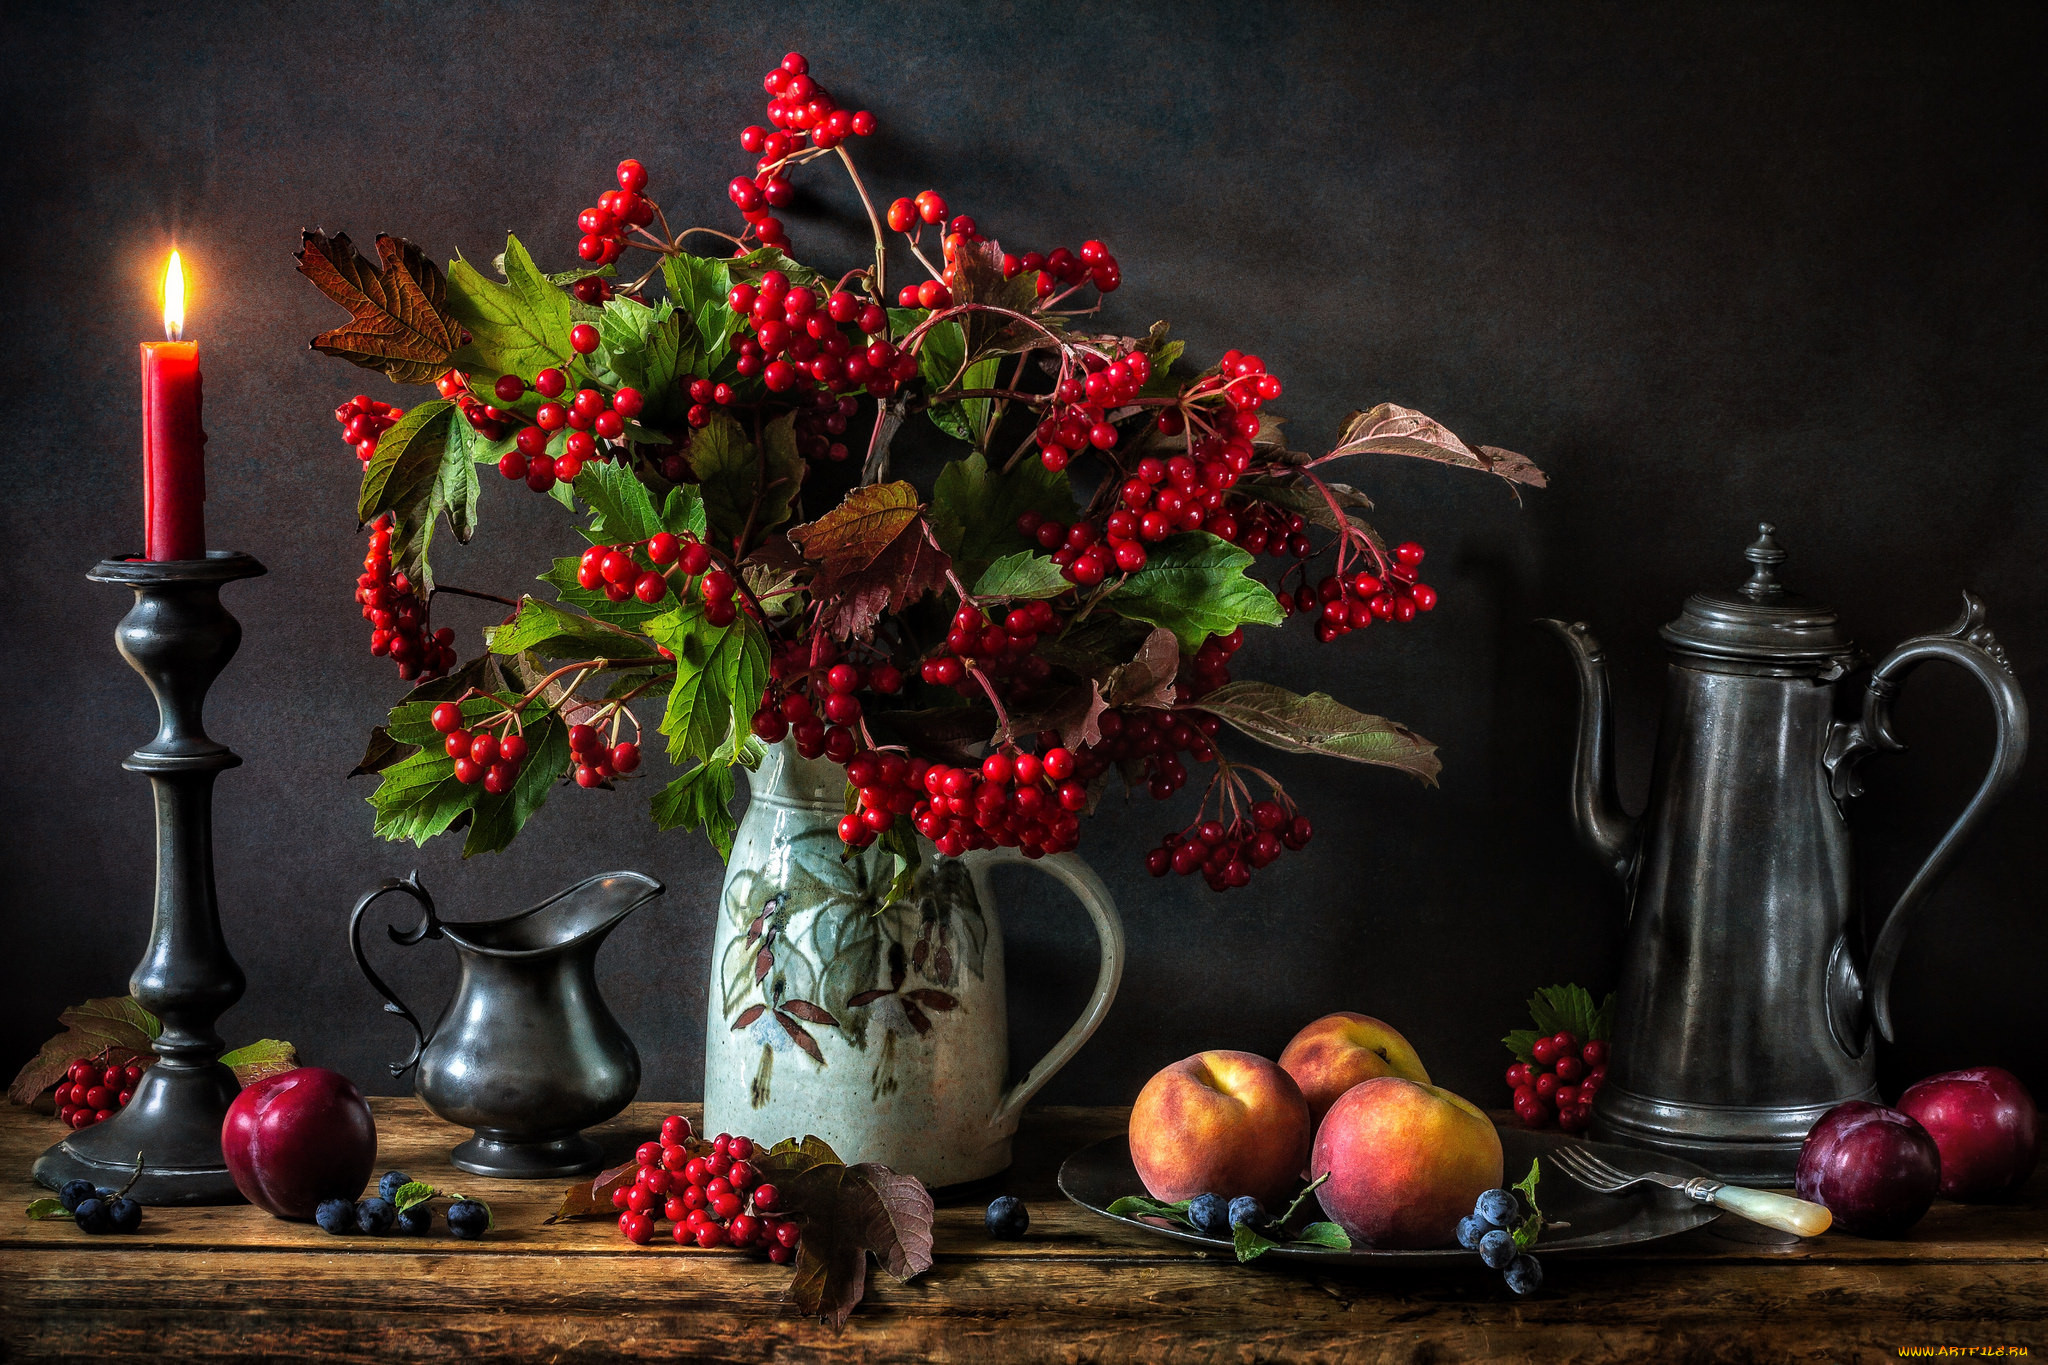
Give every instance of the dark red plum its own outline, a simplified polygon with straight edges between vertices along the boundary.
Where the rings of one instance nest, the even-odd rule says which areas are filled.
[[[1805,1140],[1797,1168],[1796,1187],[1800,1197],[1826,1206],[1842,1230],[1865,1237],[1898,1237],[1916,1224],[1929,1208],[1940,1183],[1940,1155],[1932,1137],[1915,1119],[1898,1111],[1867,1102],[1853,1101],[1834,1106],[1817,1122]]]
[[[348,1078],[327,1068],[303,1067],[258,1081],[243,1090],[230,1107],[222,1128],[222,1152],[235,1185],[250,1202],[280,1218],[311,1219],[323,1200],[354,1199],[363,1191],[375,1163],[377,1142],[373,1118],[366,1100]]]
[[[1986,1201],[2007,1198],[2023,1187],[2038,1157],[2038,1118],[2035,1103],[2024,1084],[2010,1072],[1992,1066],[1949,1072],[1927,1078],[1908,1089],[1897,1106],[1927,1129],[1940,1152],[1942,1196],[1961,1201]]]

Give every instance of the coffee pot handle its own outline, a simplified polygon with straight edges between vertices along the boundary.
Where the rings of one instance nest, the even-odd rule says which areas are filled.
[[[429,1038],[420,1022],[369,964],[361,939],[361,926],[365,914],[374,901],[387,893],[402,892],[417,900],[423,911],[421,922],[413,930],[401,932],[396,926],[387,926],[387,932],[394,943],[404,946],[413,946],[429,938],[441,938],[442,928],[431,897],[420,883],[416,869],[408,878],[386,880],[356,903],[349,927],[350,946],[355,960],[363,975],[385,1000],[384,1011],[402,1017],[412,1028],[417,1038],[412,1053],[404,1062],[387,1064],[391,1075],[398,1076],[417,1065]]]
[[[1906,676],[1922,662],[1938,658],[1959,665],[1984,686],[1994,704],[1996,740],[1990,768],[1972,799],[1911,879],[1880,927],[1871,953],[1868,972],[1874,1019],[1884,1040],[1895,1041],[1889,1006],[1891,981],[1914,910],[1988,812],[2012,784],[2024,761],[2028,738],[2028,708],[2003,650],[1985,622],[1985,606],[1976,596],[1966,591],[1963,617],[1948,630],[1904,641],[1876,666],[1866,688],[1862,718],[1857,723],[1840,725],[1828,747],[1826,762],[1835,796],[1844,800],[1862,790],[1853,768],[1862,755],[1879,750],[1898,751],[1907,746],[1893,734],[1892,706]]]
[[[985,871],[991,865],[1016,863],[1037,868],[1064,883],[1079,899],[1092,920],[1099,939],[1100,957],[1097,979],[1085,1010],[1054,1046],[1021,1079],[1004,1093],[990,1119],[990,1126],[1003,1133],[1013,1130],[1025,1104],[1069,1061],[1098,1028],[1117,992],[1125,960],[1125,940],[1120,918],[1111,895],[1089,865],[1076,855],[1063,853],[1031,860],[1012,848],[999,847],[966,855],[980,897],[989,900]]]

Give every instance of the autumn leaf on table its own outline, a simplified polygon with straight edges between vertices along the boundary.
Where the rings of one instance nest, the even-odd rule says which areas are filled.
[[[1340,442],[1324,459],[1333,459],[1360,453],[1383,453],[1422,458],[1492,473],[1512,484],[1547,487],[1545,474],[1527,457],[1498,447],[1482,446],[1475,450],[1442,425],[1418,411],[1384,402],[1367,412],[1351,414],[1345,421]]]
[[[857,488],[827,515],[788,533],[816,569],[810,590],[815,599],[829,604],[827,628],[836,637],[848,639],[869,637],[884,610],[899,612],[926,594],[944,588],[951,560],[927,538],[920,500],[913,485],[901,481]]]
[[[923,1183],[873,1162],[847,1167],[823,1140],[808,1135],[802,1141],[784,1140],[754,1160],[763,1179],[776,1185],[787,1213],[801,1224],[803,1232],[789,1298],[803,1311],[841,1327],[865,1293],[868,1255],[872,1254],[897,1280],[908,1281],[931,1267],[934,1202]]]
[[[65,1030],[52,1039],[21,1069],[8,1089],[8,1098],[17,1105],[29,1105],[62,1077],[72,1061],[111,1049],[124,1065],[137,1056],[153,1056],[155,1041],[162,1029],[156,1017],[129,996],[91,999],[60,1014],[58,1021]]]
[[[445,283],[439,269],[420,249],[401,239],[380,233],[375,242],[382,270],[359,255],[345,232],[330,239],[316,230],[307,230],[298,256],[298,270],[326,295],[351,313],[351,322],[314,337],[311,348],[381,372],[400,383],[426,383],[448,367],[449,358],[461,343],[461,329],[445,306]]]

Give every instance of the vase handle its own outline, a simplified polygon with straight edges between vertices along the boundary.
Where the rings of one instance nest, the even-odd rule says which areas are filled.
[[[395,892],[406,894],[418,902],[423,912],[420,924],[410,931],[401,931],[394,926],[387,926],[387,932],[392,941],[402,946],[413,946],[429,938],[441,938],[442,929],[431,898],[419,881],[417,869],[405,879],[388,879],[356,902],[349,926],[349,937],[352,954],[363,975],[385,1000],[384,1011],[401,1017],[413,1030],[417,1038],[411,1054],[404,1062],[388,1064],[388,1070],[395,1077],[416,1066],[429,1040],[427,1032],[413,1013],[396,995],[369,964],[361,939],[362,922],[371,905],[383,895]]]
[[[1101,955],[1097,979],[1085,1010],[1056,1044],[1019,1081],[1004,1093],[990,1119],[990,1127],[1005,1133],[1014,1130],[1024,1105],[1064,1067],[1099,1027],[1116,994],[1124,966],[1125,942],[1120,916],[1107,889],[1087,863],[1075,855],[1063,853],[1029,860],[1015,849],[999,847],[966,855],[980,897],[989,900],[985,869],[996,864],[1018,864],[1035,867],[1061,881],[1081,900],[1098,934]]]

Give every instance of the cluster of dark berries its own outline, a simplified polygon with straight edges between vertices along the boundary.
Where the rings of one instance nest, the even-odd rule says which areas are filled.
[[[826,756],[843,765],[853,760],[860,746],[854,731],[865,711],[859,692],[896,695],[904,685],[901,671],[885,660],[867,668],[843,660],[818,670],[808,670],[793,658],[796,652],[808,656],[812,645],[802,642],[782,650],[771,662],[771,680],[750,723],[755,736],[770,744],[790,735],[803,758]]]
[[[1271,1225],[1272,1219],[1261,1200],[1251,1194],[1229,1197],[1216,1193],[1203,1193],[1189,1200],[1186,1216],[1188,1223],[1201,1235],[1231,1241],[1237,1227],[1244,1226],[1256,1231],[1263,1231]]]
[[[1112,292],[1121,285],[1120,268],[1114,256],[1102,242],[1092,239],[1083,243],[1078,253],[1060,247],[1048,254],[1032,251],[1017,255],[1005,253],[1001,259],[1005,279],[1027,272],[1037,272],[1036,293],[1041,300],[1051,297],[1063,287],[1072,288],[1091,282],[1102,293]]]
[[[794,429],[799,454],[807,459],[844,462],[852,452],[842,439],[859,407],[858,399],[850,395],[835,397],[831,393],[821,392],[814,395],[812,406],[796,410]]]
[[[1028,1230],[1030,1219],[1028,1209],[1024,1202],[1015,1196],[1004,1195],[998,1197],[989,1204],[985,1212],[985,1226],[991,1236],[999,1239],[1012,1240],[1022,1238]]]
[[[337,407],[333,413],[341,428],[342,438],[355,449],[361,461],[366,464],[375,456],[379,436],[404,416],[404,409],[359,394]]]
[[[437,393],[455,403],[461,415],[482,438],[488,441],[501,440],[516,420],[515,415],[477,398],[468,387],[468,374],[452,369],[440,375],[436,380]]]
[[[1041,637],[1056,633],[1063,623],[1050,602],[1039,598],[993,614],[972,603],[961,605],[951,622],[943,650],[927,657],[920,663],[920,675],[925,683],[953,688],[970,697],[981,695],[982,684],[973,672],[1007,683],[1009,700],[1023,702],[1031,700],[1037,685],[1051,677],[1051,666],[1033,653]]]
[[[1536,1040],[1533,1063],[1518,1062],[1507,1069],[1506,1080],[1513,1093],[1513,1104],[1518,1120],[1527,1127],[1540,1128],[1554,1122],[1566,1132],[1580,1132],[1590,1126],[1592,1101],[1604,1082],[1609,1048],[1604,1040],[1579,1041],[1571,1032],[1562,1032]]]
[[[781,167],[789,158],[807,150],[828,150],[854,136],[867,137],[875,131],[876,123],[873,113],[841,109],[830,93],[809,74],[809,63],[802,54],[791,52],[762,78],[768,98],[765,113],[771,128],[749,125],[739,135],[742,149],[759,157],[755,176],[736,177],[729,186],[729,196],[748,222],[746,231],[760,246],[787,246],[786,232],[771,210],[787,206],[795,192]]]
[[[647,173],[641,162],[629,158],[620,162],[616,168],[617,190],[609,189],[600,194],[596,205],[582,210],[576,220],[580,236],[577,249],[579,257],[590,265],[600,267],[615,262],[624,251],[626,234],[633,228],[644,228],[655,220],[656,205],[645,196]]]
[[[1184,876],[1200,872],[1211,889],[1220,891],[1248,886],[1252,871],[1268,866],[1285,852],[1304,849],[1314,833],[1309,817],[1289,813],[1279,801],[1268,799],[1253,804],[1249,814],[1226,824],[1216,819],[1201,819],[1189,830],[1166,834],[1159,846],[1146,853],[1146,867],[1156,877],[1163,877],[1170,871]]]
[[[373,523],[355,597],[364,618],[372,624],[370,647],[372,655],[391,658],[397,665],[399,677],[407,681],[424,681],[443,676],[456,662],[452,629],[444,628],[428,634],[428,613],[405,573],[393,573],[390,555],[393,521],[389,512]]]
[[[489,794],[499,795],[511,790],[528,751],[527,741],[517,731],[494,735],[486,726],[509,725],[512,713],[508,711],[471,731],[464,728],[462,708],[454,702],[436,704],[429,718],[435,730],[443,734],[446,754],[454,760],[454,777],[466,786],[481,783]]]
[[[418,1236],[427,1234],[433,1226],[432,1199],[445,1194],[436,1189],[401,1208],[399,1204],[400,1191],[414,1182],[401,1171],[388,1171],[380,1178],[378,1195],[360,1201],[338,1198],[322,1201],[316,1209],[315,1222],[323,1230],[334,1235],[360,1234],[378,1236],[396,1231],[404,1235]],[[490,1211],[484,1202],[453,1196],[445,1215],[450,1234],[464,1240],[481,1238],[491,1225]]]
[[[701,577],[698,588],[704,600],[706,619],[715,626],[730,625],[737,611],[733,598],[737,587],[730,573],[713,567],[712,552],[693,536],[680,537],[661,531],[645,541],[594,545],[582,553],[577,572],[578,585],[588,591],[602,591],[613,603],[635,598],[649,606],[661,603],[670,594],[670,572],[679,572],[686,579]],[[645,565],[637,556],[644,552]]]
[[[90,1180],[76,1179],[66,1182],[58,1192],[58,1200],[65,1211],[71,1214],[81,1231],[93,1235],[136,1232],[140,1227],[144,1206],[137,1200],[127,1197],[127,1190],[135,1183],[133,1178],[120,1190],[95,1186]]]
[[[146,1068],[135,1062],[124,1064],[111,1062],[103,1052],[99,1057],[74,1059],[53,1094],[58,1119],[73,1129],[81,1129],[109,1119],[128,1104]]]
[[[885,309],[844,288],[824,294],[810,285],[793,285],[781,270],[767,270],[757,282],[735,284],[727,295],[728,306],[752,329],[735,343],[735,370],[741,377],[758,377],[771,393],[805,392],[822,387],[837,395],[862,387],[878,398],[886,398],[919,371],[916,355],[898,349],[887,337],[889,322]]]
[[[643,1144],[636,1152],[637,1169],[633,1184],[615,1189],[612,1203],[620,1209],[619,1230],[629,1241],[642,1245],[652,1240],[660,1219],[672,1222],[672,1238],[678,1245],[763,1252],[775,1264],[791,1263],[801,1240],[800,1225],[783,1217],[780,1193],[775,1185],[763,1182],[751,1160],[758,1148],[748,1137],[719,1134],[709,1145],[695,1138],[689,1119],[673,1114],[662,1121],[660,1140]]]
[[[1513,1233],[1535,1213],[1526,1196],[1516,1190],[1498,1188],[1483,1192],[1476,1200],[1473,1213],[1459,1221],[1456,1234],[1460,1247],[1478,1252],[1487,1268],[1504,1271],[1507,1285],[1517,1295],[1533,1294],[1542,1284],[1544,1272],[1537,1258],[1518,1249]]]
[[[1150,357],[1142,350],[1133,349],[1115,357],[1092,353],[1083,354],[1080,365],[1063,372],[1034,434],[1042,462],[1049,470],[1064,470],[1075,455],[1085,450],[1109,451],[1118,443],[1120,432],[1107,418],[1110,411],[1130,404],[1150,376]],[[1129,535],[1112,539],[1135,540],[1138,529],[1134,523]]]
[[[530,387],[544,399],[530,423],[517,430],[514,448],[500,457],[497,468],[505,479],[525,482],[532,491],[547,492],[558,482],[573,483],[587,462],[612,454],[610,443],[623,438],[626,425],[645,408],[645,396],[631,386],[622,386],[609,396],[594,388],[583,388],[567,398],[568,377],[560,368],[548,367],[537,372]],[[529,384],[517,375],[505,375],[496,380],[494,391],[501,401],[516,402],[525,395]],[[572,345],[584,352],[595,349],[598,333],[586,323],[572,330]],[[575,331],[589,333],[579,338]]]

